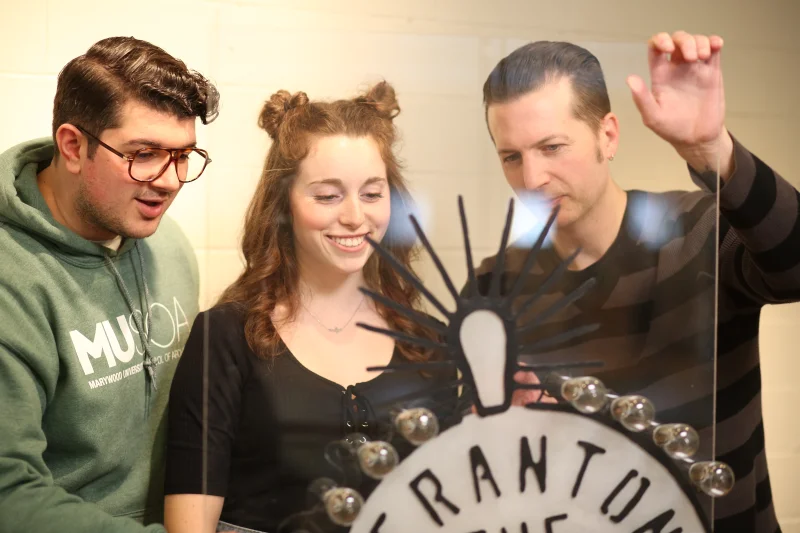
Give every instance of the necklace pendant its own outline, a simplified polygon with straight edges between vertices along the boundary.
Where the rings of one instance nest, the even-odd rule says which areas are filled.
[[[330,332],[337,333],[337,334],[342,331],[342,329],[338,327],[334,327],[329,329]]]

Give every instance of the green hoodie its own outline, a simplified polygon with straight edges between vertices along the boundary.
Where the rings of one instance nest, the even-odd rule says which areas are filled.
[[[141,525],[162,519],[165,409],[172,375],[198,309],[198,272],[194,252],[176,224],[165,217],[154,235],[144,240],[125,240],[117,253],[82,238],[54,220],[38,188],[35,175],[51,161],[54,146],[49,138],[17,145],[0,156],[0,406],[0,533],[164,532],[162,525]],[[149,350],[144,350],[140,330],[152,331]],[[151,310],[143,318],[141,309]]]

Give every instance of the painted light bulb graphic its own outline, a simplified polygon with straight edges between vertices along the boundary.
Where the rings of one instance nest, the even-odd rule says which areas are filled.
[[[465,317],[461,325],[459,334],[462,350],[473,379],[479,404],[488,411],[503,409],[508,403],[505,387],[505,380],[508,370],[508,362],[506,354],[507,336],[503,321],[496,313],[483,309],[472,312]]]

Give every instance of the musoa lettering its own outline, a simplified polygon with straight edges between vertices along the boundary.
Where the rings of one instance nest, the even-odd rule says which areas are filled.
[[[140,357],[144,354],[133,314],[118,316],[114,319],[107,319],[96,323],[93,336],[89,338],[78,330],[69,331],[76,356],[85,375],[93,375],[95,371],[115,368],[118,363],[130,363],[135,356]],[[154,362],[157,365],[179,357],[181,350],[168,350],[174,346],[181,345],[183,328],[187,335],[191,326],[185,313],[177,298],[173,297],[170,307],[157,301],[151,304],[147,314],[143,318],[140,310],[134,311],[142,318],[141,323],[146,324],[149,314],[154,327],[150,348],[159,348],[167,351],[156,356]],[[103,386],[141,372],[141,362],[118,372],[90,381],[90,387]],[[98,360],[106,362],[97,370]]]

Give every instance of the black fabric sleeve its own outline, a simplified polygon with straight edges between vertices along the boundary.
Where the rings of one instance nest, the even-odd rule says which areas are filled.
[[[248,354],[242,323],[235,312],[229,309],[214,309],[197,315],[171,385],[168,411],[167,456],[165,478],[165,494],[207,494],[225,497],[227,491],[231,452],[238,423],[243,386],[249,373]],[[207,385],[207,395],[203,391]]]

